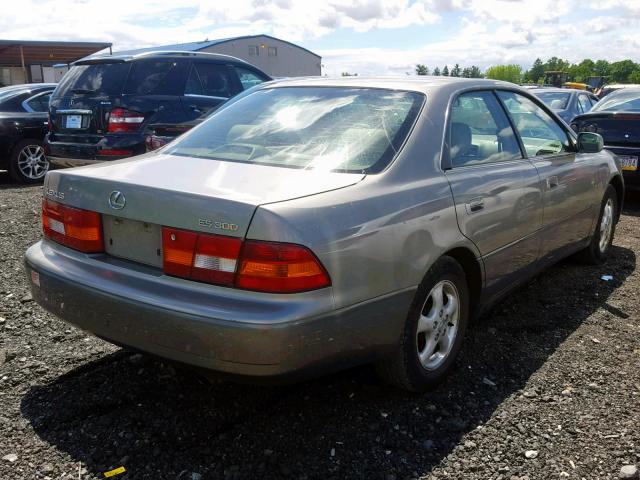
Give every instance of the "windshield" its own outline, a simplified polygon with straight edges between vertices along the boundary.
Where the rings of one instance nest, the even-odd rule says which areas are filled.
[[[380,171],[389,163],[404,141],[424,99],[424,95],[409,92],[361,88],[315,87],[291,87],[259,90],[224,108],[166,150],[168,154],[296,168],[373,173]]]
[[[130,67],[130,63],[102,63],[98,64],[73,66],[64,76],[58,86],[54,94],[57,97],[62,97],[74,94],[116,95],[122,94],[124,82]]]
[[[640,89],[621,89],[610,94],[601,100],[593,107],[592,111],[640,111]]]
[[[549,108],[556,110],[563,110],[567,108],[568,102],[570,97],[570,93],[556,92],[540,92],[535,95],[542,100]]]

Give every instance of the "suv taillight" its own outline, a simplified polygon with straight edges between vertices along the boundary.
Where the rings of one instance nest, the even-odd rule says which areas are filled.
[[[294,293],[322,288],[331,285],[329,276],[313,253],[305,247],[293,244],[250,240],[243,241],[238,238],[207,234],[171,228],[163,226],[162,237],[164,262],[163,266],[166,274],[213,284],[272,293]]]
[[[104,251],[101,217],[99,213],[75,208],[60,204],[43,198],[42,207],[42,222],[44,235],[58,243],[86,253],[97,253]]]
[[[122,132],[137,132],[144,120],[144,116],[142,113],[121,108],[115,108],[110,111],[107,131],[111,133]]]

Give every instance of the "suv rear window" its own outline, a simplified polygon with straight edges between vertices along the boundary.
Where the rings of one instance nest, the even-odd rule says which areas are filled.
[[[56,96],[62,97],[71,95],[75,93],[80,94],[107,95],[118,95],[122,93],[124,82],[126,78],[130,67],[130,63],[99,63],[101,64],[83,65],[78,65],[71,68],[67,74],[63,77],[56,90]]]
[[[124,93],[128,94],[147,95],[151,94],[160,95],[181,95],[184,82],[184,73],[188,62],[182,60],[152,59],[146,59],[132,62],[131,69],[125,86]]]

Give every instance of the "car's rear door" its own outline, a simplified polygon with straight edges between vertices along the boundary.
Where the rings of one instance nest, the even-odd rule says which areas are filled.
[[[538,171],[544,192],[543,239],[541,257],[549,256],[558,253],[559,249],[584,239],[589,233],[592,224],[594,204],[593,187],[595,179],[594,167],[588,155],[577,154],[575,145],[562,123],[549,113],[533,98],[511,91],[498,91],[498,95],[512,119],[527,155]]]
[[[188,120],[193,120],[207,115],[233,96],[240,92],[242,88],[235,73],[230,65],[218,62],[194,61],[188,76],[182,100],[184,110]]]
[[[444,165],[454,198],[458,223],[462,233],[476,245],[482,256],[485,267],[486,285],[489,294],[497,293],[510,285],[518,272],[535,262],[538,256],[539,244],[538,232],[541,227],[542,213],[542,201],[538,175],[535,168],[523,155],[509,120],[495,95],[492,91],[474,91],[461,94],[454,101],[450,110]]]

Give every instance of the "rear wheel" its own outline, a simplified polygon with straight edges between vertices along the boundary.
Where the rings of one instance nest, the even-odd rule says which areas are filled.
[[[465,274],[461,266],[450,257],[442,257],[428,272],[418,289],[407,318],[403,335],[396,351],[389,357],[382,360],[377,366],[380,375],[391,384],[409,391],[424,391],[438,384],[450,371],[461,348],[469,316],[469,297]]]
[[[41,181],[49,169],[49,163],[45,156],[42,141],[34,139],[26,139],[17,143],[13,149],[10,158],[9,171],[11,178],[15,181],[22,183],[35,183]]]
[[[618,215],[618,204],[616,192],[613,186],[609,185],[605,191],[600,210],[600,214],[598,218],[596,229],[588,246],[578,254],[580,259],[591,264],[602,264],[609,255],[615,232],[616,222]]]

